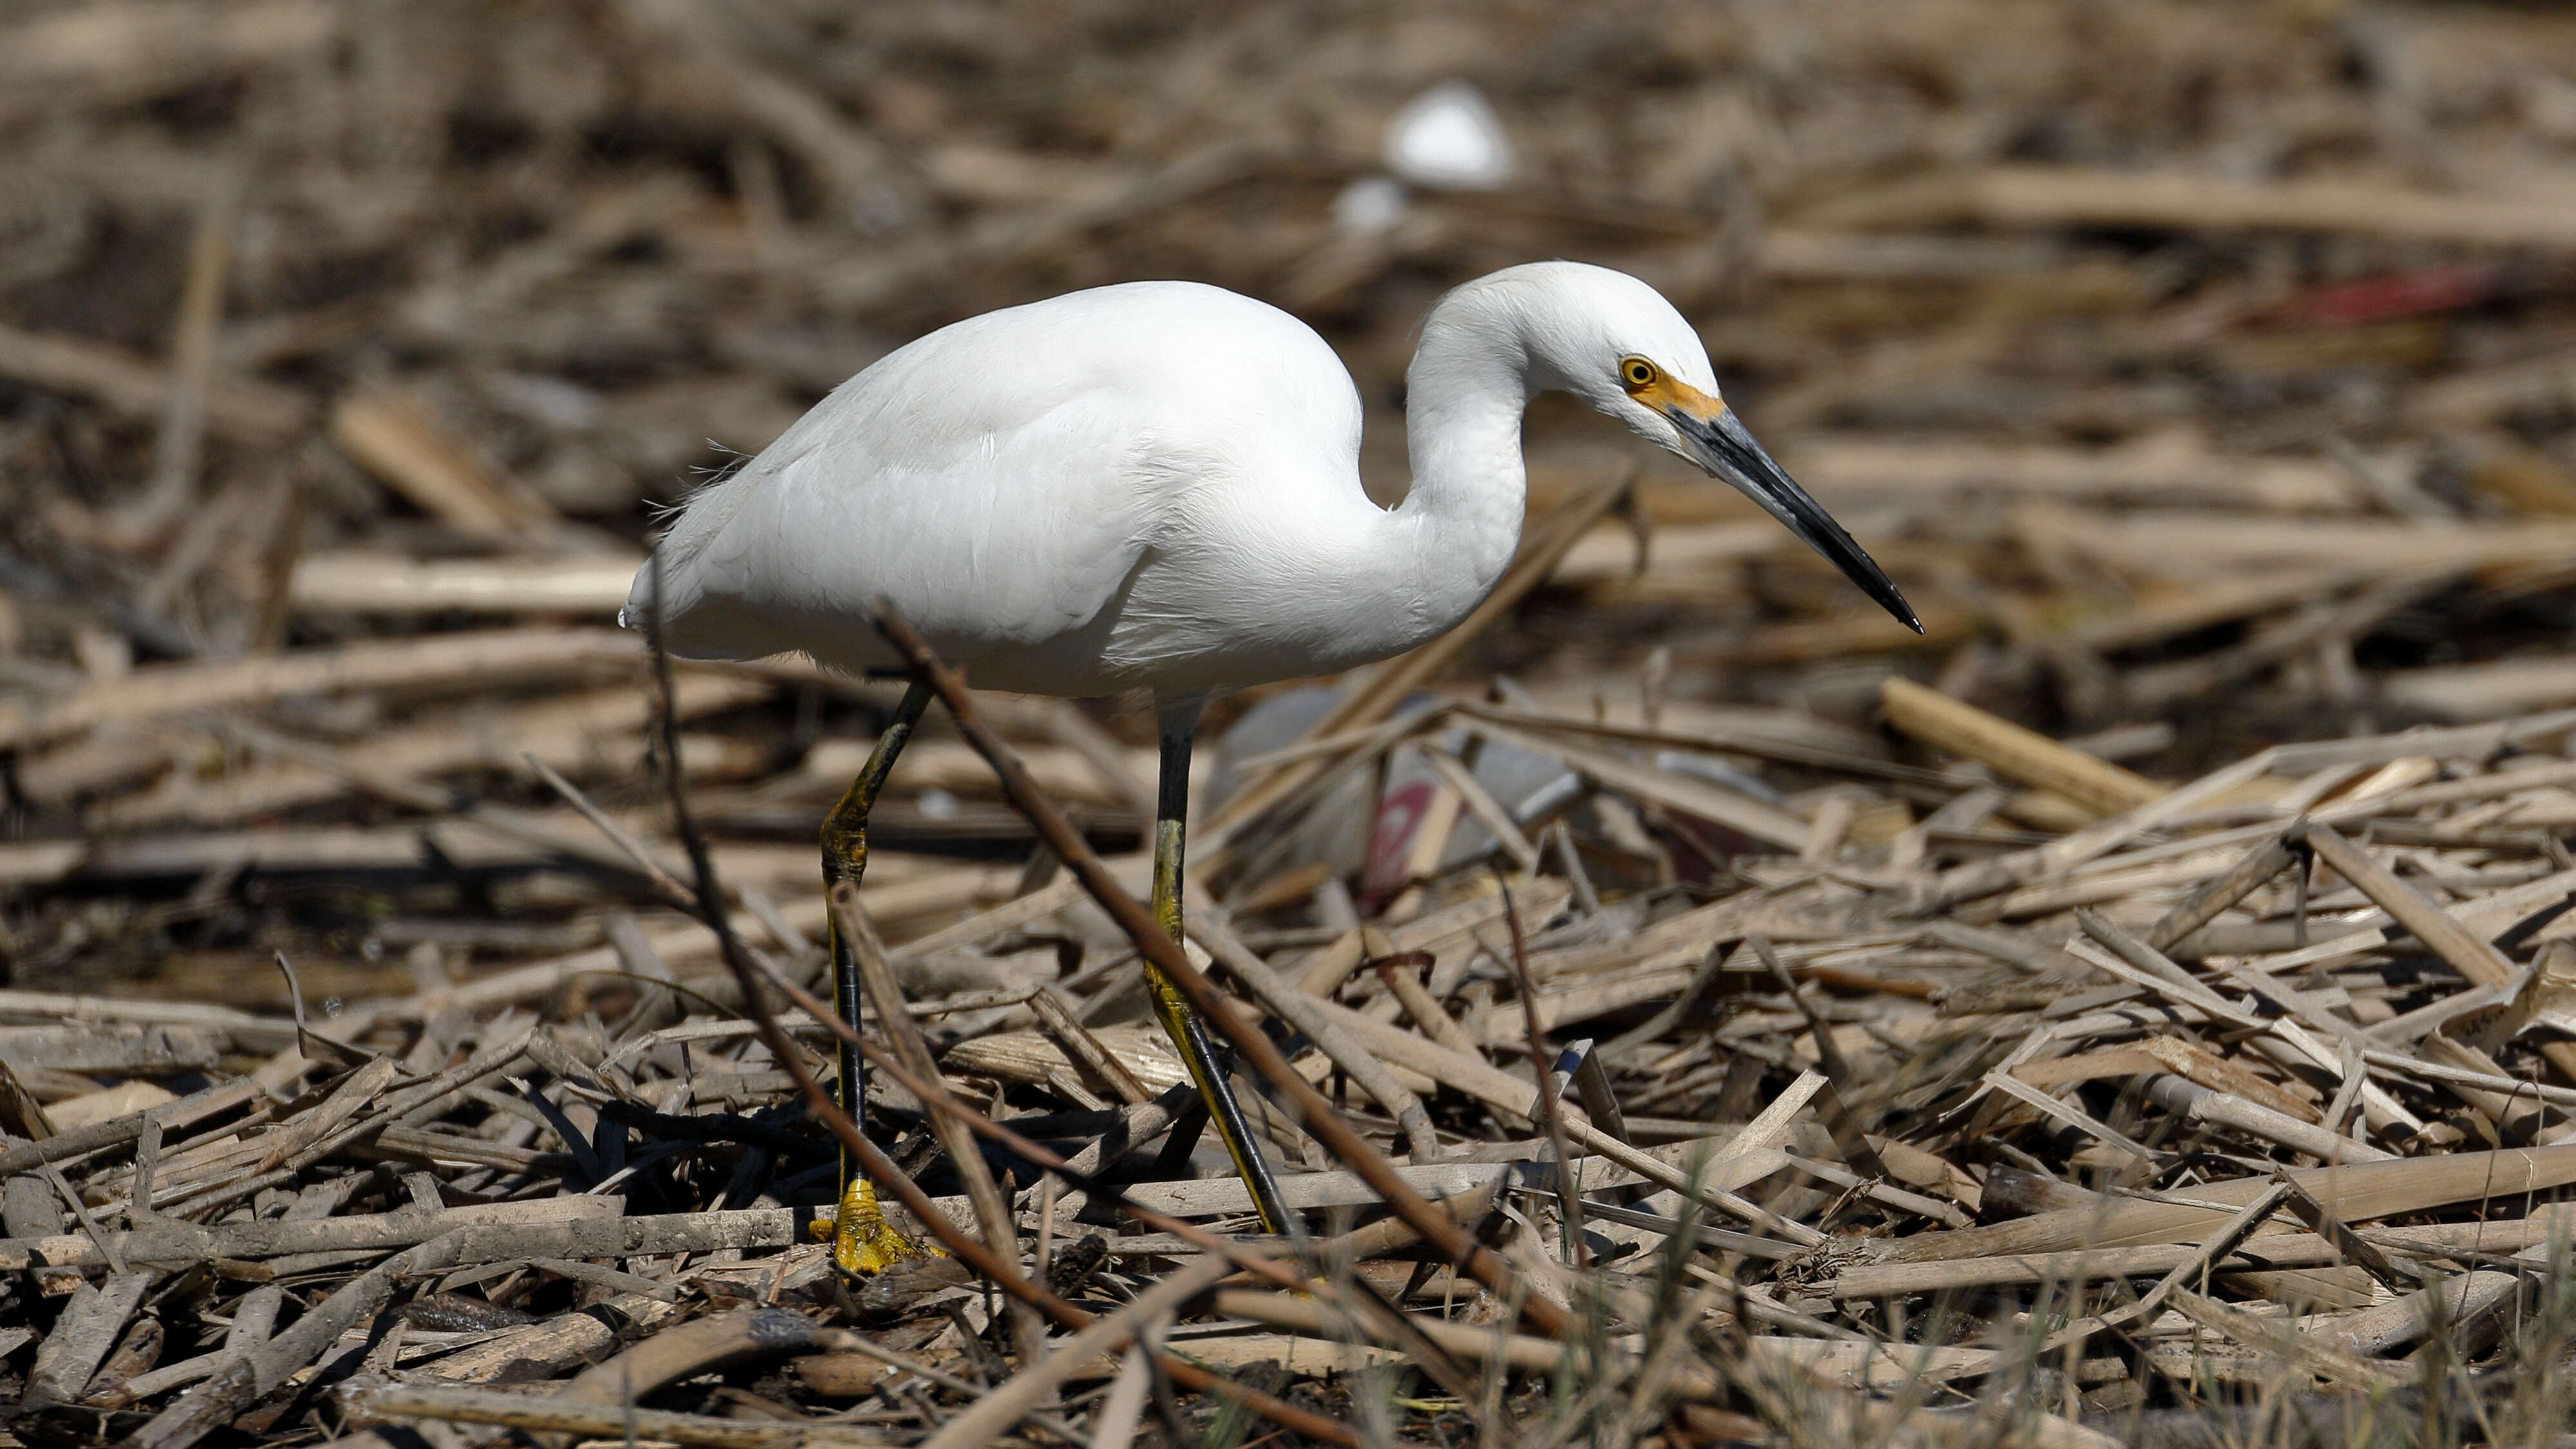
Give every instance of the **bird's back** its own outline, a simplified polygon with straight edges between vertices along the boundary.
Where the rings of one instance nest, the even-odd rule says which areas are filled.
[[[993,661],[1004,686],[1081,694],[1152,682],[1109,636],[1147,554],[1204,525],[1226,489],[1314,490],[1315,499],[1270,498],[1276,508],[1365,506],[1355,474],[1361,410],[1349,377],[1325,342],[1287,313],[1212,286],[1159,281],[1092,289],[964,320],[908,344],[844,383],[737,472],[690,497],[631,590],[627,621],[643,624],[660,580],[664,637],[684,657],[746,658],[797,650],[850,669],[891,662],[867,619],[875,600],[891,602],[950,658]]]

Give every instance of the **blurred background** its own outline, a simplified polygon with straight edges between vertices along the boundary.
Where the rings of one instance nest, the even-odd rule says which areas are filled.
[[[1897,670],[2165,779],[2282,739],[2498,716],[2576,699],[2576,17],[2561,6],[2294,0],[1788,0],[1602,5],[692,0],[20,0],[0,13],[0,736],[9,751],[8,956],[18,984],[180,981],[189,964],[302,942],[324,989],[597,940],[580,892],[500,846],[434,838],[386,775],[439,799],[551,801],[522,758],[532,752],[651,824],[631,642],[604,631],[658,512],[889,348],[953,319],[1081,286],[1167,276],[1235,287],[1308,319],[1341,351],[1368,407],[1368,486],[1401,496],[1403,377],[1413,328],[1443,288],[1512,262],[1572,256],[1647,278],[1697,322],[1736,410],[1899,579],[1930,631],[1914,640],[1748,506],[1572,407],[1542,400],[1528,424],[1535,511],[1642,466],[1626,514],[1587,536],[1451,676],[1467,688],[1500,674],[1557,708],[1634,710],[1641,697],[1869,747],[1880,682]],[[867,690],[784,667],[689,679],[690,763],[740,876],[810,895],[811,830],[880,704]],[[930,761],[888,828],[1012,840],[1010,820]],[[1134,702],[1109,701],[1039,731],[1093,763],[1150,738]],[[1115,772],[1092,771],[1093,805],[1128,819]]]

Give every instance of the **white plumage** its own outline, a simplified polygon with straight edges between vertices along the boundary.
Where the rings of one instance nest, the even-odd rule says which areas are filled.
[[[1149,688],[1159,701],[1161,754],[1152,893],[1157,920],[1180,932],[1188,760],[1199,707],[1213,691],[1337,670],[1397,653],[1445,632],[1485,598],[1515,551],[1525,505],[1519,424],[1533,393],[1561,388],[1745,491],[1909,624],[1913,616],[1878,567],[1771,461],[1721,402],[1705,351],[1682,316],[1643,282],[1600,268],[1554,261],[1512,268],[1453,290],[1433,309],[1408,375],[1407,431],[1415,478],[1400,507],[1377,507],[1358,479],[1361,408],[1350,378],[1323,340],[1282,311],[1210,286],[1163,281],[1101,288],[972,318],[910,343],[843,384],[734,475],[693,495],[634,584],[622,620],[640,626],[658,613],[665,642],[683,656],[744,658],[797,650],[844,669],[895,664],[872,618],[890,604],[976,685],[1071,696]],[[1149,994],[1269,1232],[1288,1232],[1291,1219],[1203,1030],[1175,987],[1148,970]],[[916,678],[821,836],[824,880],[856,886],[865,868],[867,816],[930,694]],[[845,1159],[833,1258],[864,1273],[910,1252]],[[855,1022],[860,996],[852,947],[835,930],[830,946],[838,1011]],[[844,1049],[838,1066],[843,1110],[861,1113],[859,1058]]]
[[[1687,322],[1645,283],[1603,268],[1552,261],[1508,269],[1451,291],[1429,315],[1408,379],[1408,430],[1415,482],[1401,507],[1379,508],[1358,481],[1361,410],[1352,380],[1320,336],[1278,308],[1207,285],[1148,281],[1084,291],[963,320],[898,349],[836,389],[739,471],[692,496],[634,585],[623,621],[641,626],[661,570],[665,639],[683,657],[748,658],[795,650],[852,670],[895,663],[868,621],[877,601],[891,603],[979,687],[1090,696],[1144,686],[1166,700],[1350,667],[1408,649],[1454,626],[1490,589],[1514,552],[1524,507],[1519,418],[1536,391],[1560,387],[1747,491],[1888,603],[1894,588],[1757,449],[1724,409],[1704,350]],[[1648,388],[1621,371],[1640,358],[1657,372]]]

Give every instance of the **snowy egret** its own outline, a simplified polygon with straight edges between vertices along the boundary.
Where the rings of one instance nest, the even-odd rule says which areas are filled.
[[[1407,427],[1414,482],[1401,506],[1382,509],[1362,491],[1357,464],[1363,412],[1352,379],[1320,336],[1282,310],[1209,285],[1146,281],[1087,290],[963,320],[909,343],[845,382],[736,473],[693,494],[634,583],[622,621],[640,627],[657,613],[665,643],[681,657],[740,659],[794,651],[854,672],[898,665],[871,618],[891,605],[977,686],[1073,697],[1150,689],[1159,709],[1160,771],[1151,899],[1158,922],[1180,934],[1184,818],[1192,737],[1204,702],[1217,691],[1338,671],[1406,651],[1452,628],[1491,590],[1516,549],[1526,506],[1519,428],[1531,396],[1561,389],[1745,493],[1904,623],[1920,628],[1893,582],[1767,454],[1724,403],[1698,335],[1663,296],[1629,275],[1590,265],[1547,261],[1510,268],[1451,290],[1429,314],[1407,376]],[[1169,983],[1149,971],[1150,998],[1270,1232],[1287,1226],[1277,1189],[1199,1022]],[[929,698],[917,679],[821,834],[826,884],[864,872],[866,816]],[[871,1187],[844,1166],[834,1257],[846,1270],[870,1271],[906,1250],[878,1217]],[[856,1021],[859,989],[847,942],[832,942],[837,1008]],[[859,1062],[842,1052],[841,1101],[855,1118],[861,1105]]]

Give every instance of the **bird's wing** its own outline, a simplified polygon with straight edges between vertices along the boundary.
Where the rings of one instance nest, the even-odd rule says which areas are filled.
[[[1360,404],[1348,375],[1324,341],[1285,312],[1210,286],[1157,281],[1092,289],[964,320],[905,345],[834,391],[736,475],[693,496],[630,594],[628,622],[642,624],[662,571],[666,637],[675,651],[700,657],[751,657],[800,649],[844,668],[890,663],[867,618],[876,600],[891,602],[946,655],[962,662],[1002,651],[1102,656],[1109,646],[1085,627],[1109,617],[1150,550],[1198,547],[1316,506],[1303,479],[1365,507],[1356,476]],[[1101,682],[1100,674],[1040,671],[1053,688]]]
[[[890,602],[947,656],[965,662],[1002,646],[1035,644],[1081,627],[1113,599],[1146,548],[1157,503],[1139,460],[1153,432],[1122,417],[1116,389],[1048,376],[1000,386],[988,356],[973,371],[944,368],[964,348],[916,346],[909,366],[865,372],[820,404],[735,475],[698,492],[679,516],[630,596],[630,623],[650,607],[655,566],[664,583],[666,636],[675,652],[694,657],[750,657],[797,650],[846,668],[891,663],[867,618],[876,601]]]

